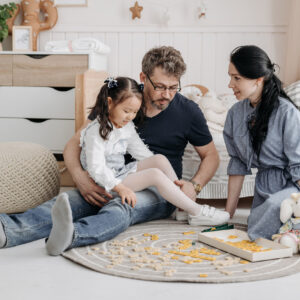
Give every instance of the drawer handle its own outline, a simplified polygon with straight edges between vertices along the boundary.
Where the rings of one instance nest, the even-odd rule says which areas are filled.
[[[59,153],[54,153],[54,155],[57,161],[64,161],[64,159],[63,154]]]
[[[50,87],[58,91],[60,91],[64,92],[68,91],[72,89],[74,89],[74,87]]]
[[[35,54],[27,54],[27,56],[32,58],[35,59],[41,59],[50,55]]]
[[[50,119],[33,118],[25,118],[29,121],[35,123],[42,123]]]

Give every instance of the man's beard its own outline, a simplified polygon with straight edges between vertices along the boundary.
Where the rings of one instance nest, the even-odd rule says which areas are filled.
[[[164,110],[169,106],[170,102],[170,100],[169,99],[161,98],[162,99],[155,100],[151,100],[151,105],[155,108],[162,111],[163,110]],[[164,104],[160,104],[159,101],[163,101],[161,100],[168,102]]]

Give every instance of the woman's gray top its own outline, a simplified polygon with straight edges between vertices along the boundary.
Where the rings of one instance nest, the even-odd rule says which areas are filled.
[[[254,206],[258,205],[270,195],[291,185],[297,185],[300,191],[300,187],[296,181],[300,180],[300,113],[294,105],[287,100],[279,97],[279,106],[272,113],[269,121],[268,134],[261,147],[259,162],[256,155],[253,150],[248,129],[248,122],[255,110],[251,105],[248,99],[240,101],[232,106],[228,113],[224,128],[223,134],[230,160],[227,171],[228,175],[244,175],[251,174],[251,168],[258,168],[258,173],[256,177],[255,189]]]

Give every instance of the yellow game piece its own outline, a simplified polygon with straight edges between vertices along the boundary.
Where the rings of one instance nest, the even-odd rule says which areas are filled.
[[[208,276],[208,274],[199,274],[199,277],[203,277],[204,278]]]
[[[185,239],[187,240],[179,240],[178,243],[183,244],[189,244],[193,241],[189,239]]]
[[[182,252],[180,251],[170,250],[167,252],[174,254],[184,256],[189,256],[193,258],[205,259],[206,260],[213,261],[217,259],[214,257],[209,257],[205,256],[192,253]]]
[[[250,262],[245,260],[240,260],[241,261],[238,263],[242,264],[248,264]]]
[[[185,235],[195,234],[195,231],[190,231],[186,232],[183,232],[184,236]]]
[[[200,248],[199,251],[201,253],[211,255],[220,255],[221,253],[212,249],[208,249],[203,247],[204,248]]]
[[[223,242],[224,240],[220,238],[215,237],[214,239],[218,241]]]
[[[235,239],[239,237],[235,235],[234,235],[230,235],[229,234],[228,239]]]
[[[184,263],[188,264],[192,264],[194,262],[191,260],[183,260]]]
[[[179,247],[180,250],[184,250],[189,248],[192,247],[192,240],[189,239],[185,240],[180,240],[177,242],[183,245]]]
[[[152,235],[151,238],[151,240],[158,240],[159,239],[158,235]]]
[[[254,242],[252,242],[248,240],[241,240],[243,241],[235,242],[227,241],[226,244],[231,245],[231,246],[239,248],[246,251],[255,252],[261,252],[270,251],[272,250],[271,248],[265,249],[261,249],[264,247],[260,246]]]

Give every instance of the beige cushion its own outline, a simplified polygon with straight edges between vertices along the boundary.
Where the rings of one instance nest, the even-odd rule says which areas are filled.
[[[59,175],[57,163],[55,158],[51,152],[43,146],[31,143],[19,142],[9,142],[5,143],[0,143],[0,213],[13,213],[22,212],[38,205],[50,199],[58,194],[59,190]]]

